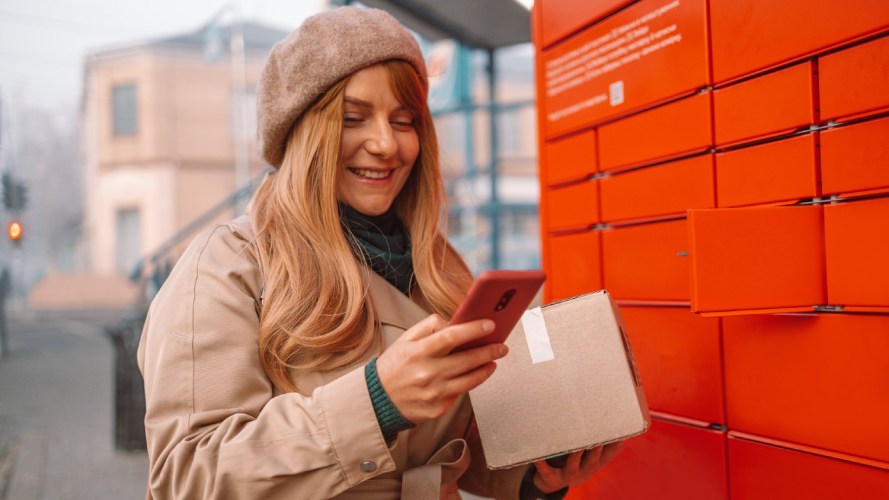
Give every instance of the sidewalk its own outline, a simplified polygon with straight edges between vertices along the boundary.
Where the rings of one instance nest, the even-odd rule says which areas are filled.
[[[81,311],[74,320],[71,316],[9,318],[9,352],[0,361],[0,500],[64,500],[144,499],[148,458],[144,452],[118,452],[113,446],[114,418],[113,407],[114,355],[112,346],[101,327],[109,321],[109,317],[84,315]]]

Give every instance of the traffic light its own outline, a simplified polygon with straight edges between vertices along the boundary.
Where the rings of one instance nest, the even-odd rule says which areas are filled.
[[[15,185],[14,180],[9,173],[3,173],[0,179],[0,184],[2,184],[2,190],[4,206],[8,209],[13,209],[13,208]]]
[[[8,236],[14,245],[19,245],[23,236],[23,227],[19,221],[14,220],[9,223],[7,230]]]
[[[4,173],[0,179],[0,184],[2,184],[2,190],[4,206],[9,210],[15,210],[19,211],[24,210],[27,203],[27,187],[24,181],[17,181],[10,173]]]

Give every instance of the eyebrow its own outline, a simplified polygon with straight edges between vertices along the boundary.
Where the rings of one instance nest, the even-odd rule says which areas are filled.
[[[350,104],[358,106],[364,108],[371,108],[374,106],[371,103],[355,97],[345,96],[344,98],[344,102]],[[394,110],[398,112],[403,111],[410,111],[404,105],[400,105]]]

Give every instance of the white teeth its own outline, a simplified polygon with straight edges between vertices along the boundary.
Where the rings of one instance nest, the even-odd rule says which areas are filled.
[[[361,169],[350,168],[349,170],[359,176],[371,179],[380,179],[387,178],[391,173],[391,171],[377,171],[373,170]]]

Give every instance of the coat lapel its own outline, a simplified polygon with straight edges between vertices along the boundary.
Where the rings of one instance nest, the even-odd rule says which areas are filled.
[[[368,279],[370,297],[379,320],[382,324],[397,327],[406,330],[426,317],[430,314],[419,305],[413,301],[372,270],[366,268]]]

